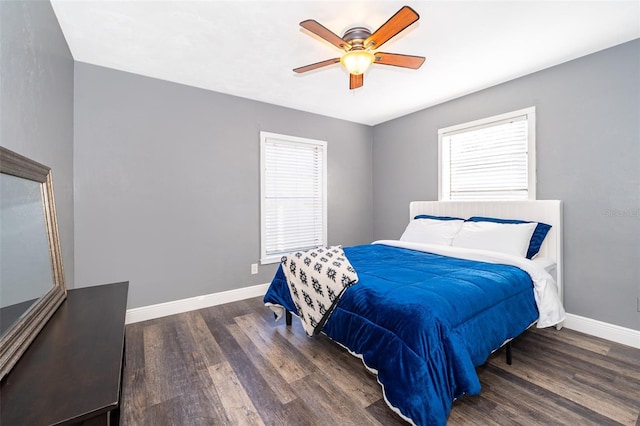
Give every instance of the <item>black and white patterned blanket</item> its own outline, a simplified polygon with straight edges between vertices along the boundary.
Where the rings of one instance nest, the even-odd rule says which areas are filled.
[[[282,267],[288,284],[292,299],[296,307],[304,329],[308,336],[312,336],[320,332],[345,289],[358,281],[358,275],[346,257],[341,246],[333,246],[331,247],[322,247],[311,250],[292,253],[281,258]]]

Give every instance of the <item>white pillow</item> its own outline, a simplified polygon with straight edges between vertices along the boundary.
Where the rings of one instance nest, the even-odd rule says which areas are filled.
[[[452,239],[460,229],[465,221],[461,220],[447,220],[425,219],[414,219],[408,224],[403,234],[400,238],[401,241],[432,244],[437,244],[450,246]]]
[[[531,237],[538,223],[511,224],[488,222],[464,222],[460,230],[452,241],[452,246],[458,247],[496,251],[522,257],[526,257]]]

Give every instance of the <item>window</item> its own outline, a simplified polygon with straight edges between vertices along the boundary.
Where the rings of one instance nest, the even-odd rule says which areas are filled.
[[[278,262],[282,255],[294,251],[318,247],[326,244],[327,227],[326,198],[326,142],[270,133],[261,131],[261,264]]]
[[[493,117],[438,130],[439,158],[439,200],[519,200],[535,199],[535,106]]]

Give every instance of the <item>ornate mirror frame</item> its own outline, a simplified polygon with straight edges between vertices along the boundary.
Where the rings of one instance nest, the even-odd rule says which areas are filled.
[[[50,168],[0,146],[0,173],[39,182],[44,215],[44,221],[50,254],[53,286],[28,309],[0,338],[0,379],[4,378],[15,364],[66,297],[66,292],[56,216],[51,172]]]

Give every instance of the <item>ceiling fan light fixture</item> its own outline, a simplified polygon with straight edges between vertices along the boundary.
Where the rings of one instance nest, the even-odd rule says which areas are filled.
[[[350,74],[357,75],[363,74],[374,61],[376,56],[368,50],[351,50],[342,57],[340,61]]]

